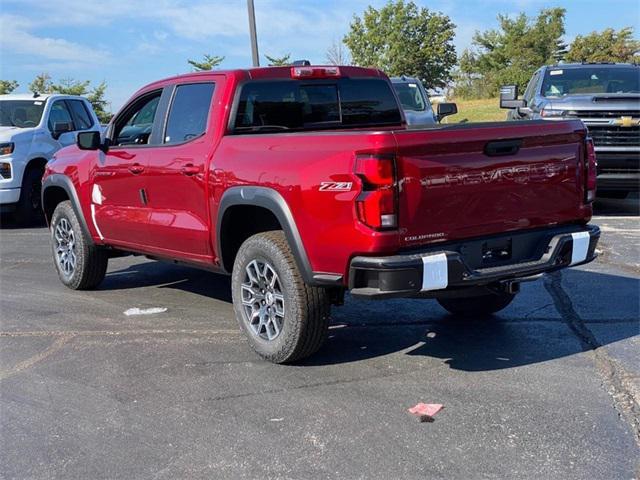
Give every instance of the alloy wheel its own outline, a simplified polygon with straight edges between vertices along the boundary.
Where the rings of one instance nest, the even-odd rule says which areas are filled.
[[[74,232],[70,222],[65,218],[61,218],[55,227],[54,233],[56,257],[57,264],[66,277],[72,276],[75,270],[77,261],[76,248],[76,241]]]
[[[245,268],[244,278],[241,287],[242,306],[245,314],[244,318],[253,333],[264,340],[271,341],[277,338],[282,330],[285,314],[285,301],[279,277],[276,271],[267,261],[254,259]]]

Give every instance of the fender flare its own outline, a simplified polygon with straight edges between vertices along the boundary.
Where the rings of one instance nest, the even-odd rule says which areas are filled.
[[[51,174],[43,180],[41,195],[41,203],[43,210],[45,205],[44,201],[45,197],[45,193],[48,188],[55,187],[61,188],[66,192],[83,231],[83,232],[89,240],[92,245],[94,244],[93,239],[87,224],[82,210],[80,201],[75,188],[70,178],[62,174]]]
[[[313,272],[298,229],[290,209],[283,197],[276,191],[270,188],[255,186],[238,186],[229,188],[223,195],[219,205],[216,226],[216,242],[218,258],[223,258],[222,243],[222,223],[227,209],[233,206],[241,205],[262,207],[272,212],[280,224],[294,256],[297,265],[305,282],[310,285],[339,285],[342,279],[342,275],[326,274],[320,274]]]

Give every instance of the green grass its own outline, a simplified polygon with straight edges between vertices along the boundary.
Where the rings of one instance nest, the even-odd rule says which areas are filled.
[[[499,108],[499,98],[493,98],[491,99],[468,100],[458,99],[454,99],[450,101],[457,103],[458,110],[458,114],[446,118],[442,123],[457,123],[466,119],[469,122],[477,122],[502,121],[506,120],[507,110]]]

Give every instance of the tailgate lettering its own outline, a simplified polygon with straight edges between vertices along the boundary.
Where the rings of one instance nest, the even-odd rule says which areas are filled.
[[[492,170],[488,170],[480,172],[460,173],[455,173],[423,178],[420,185],[431,187],[454,185],[472,185],[496,183],[503,181],[510,181],[518,183],[526,183],[534,181],[544,181],[568,172],[568,166],[565,164],[549,164],[545,165],[528,165],[513,167],[504,167]]]

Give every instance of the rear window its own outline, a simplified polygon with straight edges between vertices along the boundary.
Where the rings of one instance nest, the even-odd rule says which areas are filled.
[[[401,116],[393,93],[388,83],[380,79],[343,79],[337,80],[304,82],[292,80],[260,81],[247,83],[242,88],[234,122],[234,133],[269,132],[291,130],[313,130],[333,128],[397,125],[401,124]]]

